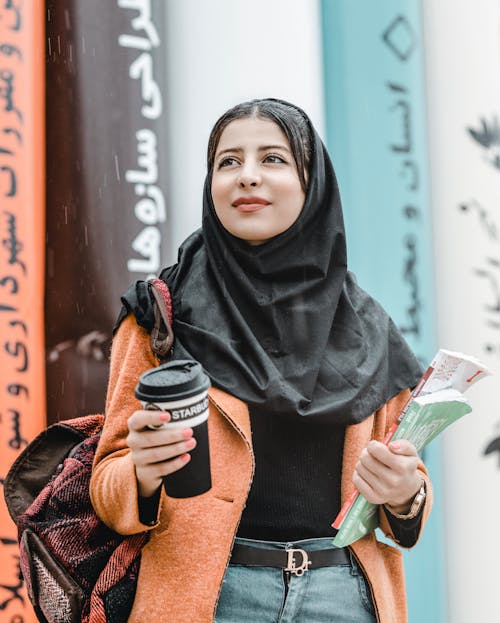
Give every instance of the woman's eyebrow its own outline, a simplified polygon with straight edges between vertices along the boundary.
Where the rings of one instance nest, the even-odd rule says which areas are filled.
[[[269,145],[263,146],[258,148],[259,151],[266,151],[268,150],[279,149],[283,151],[290,152],[289,148],[286,145],[282,144],[276,144],[274,145]]]
[[[286,152],[290,153],[289,149],[286,145],[282,144],[276,144],[274,145],[270,145],[260,146],[256,149],[259,151],[265,151],[275,149],[279,149]],[[240,153],[245,150],[241,147],[230,147],[232,148],[227,148],[216,153],[216,158],[227,153]]]

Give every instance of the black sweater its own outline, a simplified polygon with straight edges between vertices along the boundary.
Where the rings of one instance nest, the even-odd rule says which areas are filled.
[[[317,422],[314,417],[302,417],[294,414],[281,416],[265,413],[252,409],[251,414],[252,437],[256,463],[255,474],[246,507],[243,513],[238,533],[240,537],[263,540],[280,541],[293,541],[310,538],[333,536],[331,524],[340,509],[340,479],[345,428]]]

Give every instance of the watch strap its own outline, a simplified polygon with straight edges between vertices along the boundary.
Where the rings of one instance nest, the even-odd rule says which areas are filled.
[[[419,513],[424,504],[426,497],[426,491],[425,482],[423,479],[421,486],[414,498],[408,513],[404,514],[397,513],[390,505],[386,504],[384,505],[391,514],[395,517],[399,519],[407,520],[415,518]]]

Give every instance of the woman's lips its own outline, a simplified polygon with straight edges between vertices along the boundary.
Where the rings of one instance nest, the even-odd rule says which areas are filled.
[[[231,205],[236,208],[241,212],[254,212],[259,210],[270,204],[270,202],[264,198],[251,196],[252,197],[240,197],[235,200]]]

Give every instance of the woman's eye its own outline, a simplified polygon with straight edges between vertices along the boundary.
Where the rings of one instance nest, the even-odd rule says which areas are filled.
[[[264,158],[264,162],[271,163],[284,163],[286,162],[284,158],[275,154],[269,154]]]
[[[219,169],[225,167],[232,166],[238,163],[238,161],[233,157],[226,157],[219,162],[218,167]]]

